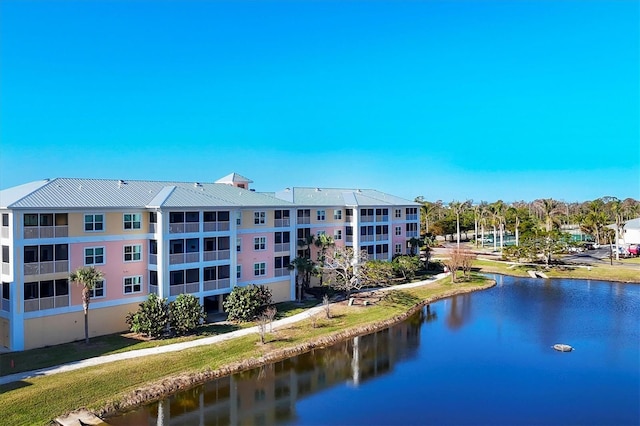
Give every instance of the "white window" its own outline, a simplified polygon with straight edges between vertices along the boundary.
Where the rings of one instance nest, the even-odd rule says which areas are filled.
[[[237,279],[241,279],[242,273],[242,269],[241,265],[237,265],[236,270]]]
[[[124,230],[136,229],[140,229],[141,227],[141,214],[124,214],[123,217]]]
[[[342,230],[338,229],[336,230],[334,230],[334,240],[342,240]]]
[[[342,210],[338,209],[334,210],[334,220],[342,220]]]
[[[265,276],[266,274],[266,263],[264,262],[260,262],[262,263],[255,263],[254,266],[254,276]]]
[[[242,221],[242,213],[243,212],[240,211],[236,212],[236,225],[239,226],[241,225]]]
[[[259,251],[266,250],[266,237],[262,236],[260,237],[254,237],[254,250]]]
[[[324,210],[317,210],[317,220],[320,221],[325,221],[326,215],[326,211]]]
[[[90,232],[99,232],[104,231],[104,214],[84,214],[84,227],[85,231]]]
[[[402,216],[402,210],[400,209],[395,209],[395,218],[401,218]]]
[[[254,224],[258,225],[262,225],[266,223],[266,212],[264,211],[255,211],[254,214]]]
[[[402,252],[402,244],[395,244],[395,254],[401,254]]]
[[[97,282],[96,283],[94,287],[90,292],[90,295],[91,299],[97,298],[101,298],[105,297],[105,285],[104,280],[102,280]]]
[[[396,226],[395,229],[395,235],[398,236],[402,235],[402,227],[398,226]]]
[[[131,277],[124,277],[124,293],[127,294],[141,292],[142,290],[142,276],[135,276]]]
[[[241,252],[242,246],[242,240],[241,238],[237,238],[236,243],[236,250],[237,252]]]
[[[88,247],[84,249],[85,255],[85,265],[101,265],[105,263],[105,255],[104,257],[105,247]]]
[[[124,261],[126,262],[139,261],[141,260],[142,246],[140,245],[132,245],[128,246],[124,246]]]
[[[317,232],[316,236],[319,237],[322,235],[326,235],[326,232],[324,230],[321,230],[317,231]]]

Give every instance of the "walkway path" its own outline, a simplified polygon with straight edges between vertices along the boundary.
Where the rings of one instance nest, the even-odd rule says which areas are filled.
[[[31,378],[56,374],[107,363],[146,356],[179,351],[194,347],[214,344],[250,334],[258,334],[258,326],[256,326],[200,339],[151,348],[130,351],[86,359],[46,368],[18,373],[0,377],[0,385]],[[309,318],[309,315],[321,312],[324,306],[317,306],[295,315],[273,321],[273,329],[280,328]],[[431,279],[408,284],[404,284],[391,287],[379,288],[375,291],[385,291],[416,287],[432,283],[448,274],[439,274]]]

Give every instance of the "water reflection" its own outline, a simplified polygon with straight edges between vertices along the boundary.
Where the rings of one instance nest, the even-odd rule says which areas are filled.
[[[471,294],[464,294],[462,295],[455,295],[450,298],[450,305],[449,312],[447,316],[446,323],[449,329],[454,330],[458,329],[464,325],[471,317]]]
[[[327,348],[316,350],[278,362],[214,380],[148,406],[142,410],[108,420],[112,425],[172,425],[195,424],[205,425],[230,424],[280,424],[292,421],[296,418],[296,402],[304,397],[343,383],[356,387],[378,376],[389,373],[398,360],[411,358],[419,345],[421,322],[434,321],[437,317],[436,312],[430,308],[413,316],[407,321],[376,333],[356,337]]]

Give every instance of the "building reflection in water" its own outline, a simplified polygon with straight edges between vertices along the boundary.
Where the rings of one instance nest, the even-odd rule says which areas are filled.
[[[354,386],[391,371],[397,361],[414,356],[419,343],[420,327],[423,322],[434,321],[437,317],[434,311],[426,309],[396,326],[370,334],[353,338],[327,348],[319,349],[281,361],[211,381],[119,417],[106,419],[112,425],[228,425],[270,425],[294,421],[296,417],[296,401],[304,397],[344,383]]]

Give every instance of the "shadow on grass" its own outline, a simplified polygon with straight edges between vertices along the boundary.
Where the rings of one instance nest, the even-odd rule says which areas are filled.
[[[401,290],[393,290],[386,293],[381,300],[382,303],[385,304],[405,306],[412,306],[420,302],[420,298],[409,293]]]

